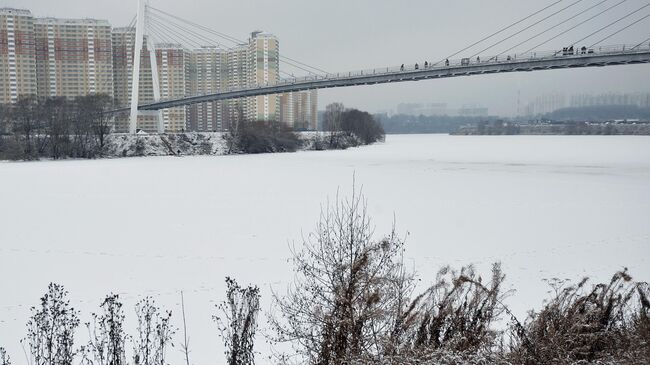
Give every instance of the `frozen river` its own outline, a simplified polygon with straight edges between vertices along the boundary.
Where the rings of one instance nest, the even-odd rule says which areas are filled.
[[[72,304],[81,311],[84,322],[108,292],[122,293],[128,318],[133,319],[132,305],[142,296],[151,295],[162,305],[174,310],[176,325],[180,325],[180,289],[185,291],[192,361],[196,365],[223,361],[222,347],[211,319],[215,303],[224,299],[224,277],[229,274],[243,284],[253,283],[262,287],[263,309],[268,310],[270,287],[282,291],[292,277],[288,246],[313,230],[321,205],[340,189],[343,195],[350,191],[354,173],[366,196],[378,235],[389,233],[394,216],[398,231],[407,238],[407,257],[427,284],[441,265],[476,264],[486,275],[490,262],[503,261],[508,286],[517,291],[508,301],[518,316],[541,305],[547,291],[542,279],[554,277],[578,279],[586,275],[605,281],[617,270],[627,266],[636,280],[650,281],[650,137],[458,137],[438,135],[389,136],[386,143],[352,150],[251,156],[138,158],[108,160],[23,163],[0,163],[0,345],[8,348],[16,365],[26,363],[18,340],[24,336],[30,306],[37,304],[49,281],[60,282],[70,291]],[[172,364],[180,355],[177,347],[170,352]],[[78,341],[87,341],[84,329]]]

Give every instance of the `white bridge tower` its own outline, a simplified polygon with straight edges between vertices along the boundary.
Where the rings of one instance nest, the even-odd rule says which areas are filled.
[[[135,38],[135,44],[133,62],[133,68],[131,92],[131,105],[129,127],[129,132],[134,135],[137,131],[137,123],[138,115],[156,116],[157,120],[157,133],[165,133],[165,126],[161,111],[138,111],[139,96],[141,56],[144,44],[145,36],[147,40],[147,47],[149,52],[152,77],[154,102],[160,101],[160,87],[155,47],[150,34],[149,35],[147,24],[147,16],[146,16],[148,0],[137,0],[138,3],[137,12]]]

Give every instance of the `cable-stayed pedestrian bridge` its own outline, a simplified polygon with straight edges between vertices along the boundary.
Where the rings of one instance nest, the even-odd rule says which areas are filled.
[[[138,106],[138,110],[158,110],[207,102],[308,90],[415,81],[465,76],[473,76],[499,73],[522,72],[622,65],[650,63],[650,44],[641,46],[610,46],[574,51],[569,54],[565,51],[537,52],[524,55],[492,57],[473,59],[446,60],[430,65],[413,64],[401,66],[332,74],[307,76],[299,78],[284,79],[277,83],[236,89],[226,89],[208,94],[183,97],[142,104]]]
[[[272,51],[266,46],[276,38],[264,38],[264,52],[260,51],[256,38],[259,32],[254,32],[248,42],[223,33],[149,5],[147,0],[138,0],[137,14],[130,26],[134,34],[133,60],[141,60],[142,51],[148,50],[151,71],[152,101],[140,102],[139,94],[141,62],[133,62],[131,79],[130,108],[117,109],[112,112],[130,112],[129,131],[136,133],[138,113],[158,115],[158,131],[162,133],[166,129],[161,110],[203,103],[308,90],[430,80],[453,77],[548,70],[556,70],[650,63],[650,40],[647,27],[632,35],[637,41],[631,45],[604,46],[605,42],[635,26],[639,28],[650,19],[650,3],[644,2],[640,4],[625,0],[547,0],[542,8],[492,33],[436,62],[412,60],[396,67],[386,67],[352,72],[332,73],[278,53],[279,46]],[[191,92],[184,88],[171,92],[172,82],[164,70],[169,66],[169,53],[162,53],[159,61],[156,52],[156,45],[165,45],[197,55],[208,50],[226,53],[227,82],[219,78],[217,71],[206,73]],[[307,72],[305,77],[295,77],[286,70]],[[247,67],[239,64],[248,57],[252,55]],[[540,52],[546,48],[556,49],[549,52]],[[241,79],[251,68],[254,72]],[[159,76],[159,65],[164,69]],[[498,56],[487,57],[491,53]]]

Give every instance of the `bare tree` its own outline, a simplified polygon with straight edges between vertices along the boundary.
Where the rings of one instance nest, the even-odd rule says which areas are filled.
[[[341,132],[342,131],[350,133],[357,137],[363,143],[367,145],[379,141],[383,141],[385,138],[385,132],[379,121],[374,118],[371,114],[355,109],[348,109],[342,113],[340,125]]]
[[[0,104],[0,159],[5,158],[4,155],[6,155],[6,149],[7,144],[6,139],[10,132],[10,128],[9,126],[11,118],[11,109],[8,105]]]
[[[168,346],[173,346],[172,337],[175,333],[175,329],[171,325],[170,321],[172,315],[172,311],[161,312],[152,299],[147,297],[136,304],[135,308],[138,324],[137,331],[137,335],[134,340],[134,364],[139,365],[165,365],[165,361],[166,351]]]
[[[328,204],[322,213],[315,232],[303,241],[302,249],[294,250],[293,261],[296,280],[284,296],[273,294],[280,315],[271,314],[269,319],[275,334],[273,340],[278,343],[287,342],[293,346],[298,362],[319,365],[338,364],[358,358],[378,359],[382,355],[385,341],[389,340],[396,327],[402,312],[409,306],[409,295],[413,286],[413,274],[404,268],[402,257],[403,243],[393,231],[387,237],[377,240],[373,238],[373,229],[367,213],[365,198],[354,189],[350,199],[336,199],[335,204]],[[280,362],[288,362],[290,355],[279,354]]]
[[[40,128],[40,107],[36,96],[21,96],[14,106],[12,115],[14,120],[13,127],[13,132],[17,141],[22,147],[22,159],[33,159],[38,157],[38,147],[36,141]]]
[[[109,95],[103,94],[97,94],[89,96],[89,106],[91,109],[90,113],[92,130],[95,137],[97,149],[100,155],[103,154],[107,136],[109,135],[113,127],[112,118],[108,112],[113,106],[113,100]]]
[[[45,117],[47,124],[47,132],[49,136],[50,156],[55,159],[58,159],[65,156],[69,153],[69,141],[70,119],[70,115],[72,111],[72,107],[66,98],[62,97],[58,98],[49,98],[44,102]]]
[[[238,285],[235,280],[226,277],[227,290],[226,294],[227,300],[217,306],[220,314],[213,317],[218,326],[219,331],[226,347],[225,353],[228,365],[254,365],[254,339],[257,327],[257,319],[260,307],[259,304],[260,297],[259,288],[255,286],[251,287],[243,288]]]
[[[0,365],[12,365],[11,360],[5,349],[2,347],[0,347]]]
[[[324,128],[329,134],[329,140],[330,148],[338,148],[338,138],[341,131],[341,126],[343,114],[345,110],[345,106],[341,103],[333,103],[326,106],[326,109],[324,117]]]
[[[71,365],[76,354],[74,347],[74,333],[79,324],[77,311],[71,307],[67,298],[68,294],[61,285],[51,283],[46,294],[41,299],[40,307],[32,307],[32,315],[27,323],[28,334],[25,340],[28,344],[33,364],[38,365]]]
[[[123,326],[125,318],[122,308],[123,304],[119,300],[119,296],[115,294],[111,294],[104,299],[101,305],[102,314],[92,314],[93,322],[86,323],[89,332],[90,340],[87,348],[94,359],[94,364],[99,365],[126,365],[126,360],[125,347],[127,338]]]
[[[239,144],[241,131],[241,127],[243,127],[245,117],[243,107],[241,103],[237,103],[234,110],[229,109],[228,113],[229,117],[228,129],[228,133],[224,135],[224,139],[226,140],[226,144],[228,149],[228,155],[239,151]]]

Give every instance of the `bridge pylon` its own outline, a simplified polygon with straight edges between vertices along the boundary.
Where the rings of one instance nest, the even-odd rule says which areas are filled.
[[[139,115],[151,115],[151,112],[143,113],[138,110],[141,64],[141,57],[144,46],[144,40],[146,36],[151,69],[154,101],[159,103],[160,99],[160,86],[155,46],[147,27],[147,19],[146,15],[148,0],[137,0],[137,9],[134,52],[132,73],[131,100],[129,126],[129,131],[132,135],[137,133],[137,121]],[[159,109],[155,114],[157,118],[157,129],[158,133],[165,133],[165,128],[164,121],[162,117],[162,113]]]

